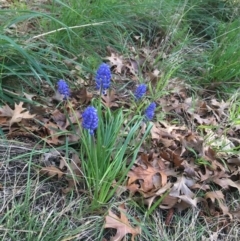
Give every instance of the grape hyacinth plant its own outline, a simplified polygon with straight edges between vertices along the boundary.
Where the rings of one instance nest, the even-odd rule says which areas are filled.
[[[70,96],[70,92],[69,87],[65,80],[60,79],[57,84],[58,86],[58,92],[62,95],[64,95],[64,99],[66,99]]]
[[[97,71],[95,79],[96,79],[96,86],[99,91],[100,89],[100,93],[101,93],[105,94],[106,90],[110,87],[111,74],[110,67],[106,64],[104,63],[100,65]]]
[[[147,108],[145,111],[145,116],[147,119],[148,120],[152,120],[154,116],[155,108],[156,110],[156,103],[154,102],[152,102]]]
[[[147,89],[147,86],[144,84],[140,84],[137,88],[134,95],[136,100],[140,100],[145,94]]]
[[[94,130],[97,129],[98,125],[99,118],[98,117],[97,110],[92,106],[90,106],[86,108],[82,115],[82,120],[83,118],[82,124],[83,128],[88,130],[91,135],[95,134],[94,133]]]
[[[151,123],[147,123],[146,130],[139,140],[135,144],[135,146],[132,150],[131,143],[137,139],[139,129],[142,125],[142,116],[140,115],[133,116],[126,124],[125,121],[125,116],[122,108],[114,111],[99,104],[97,99],[93,104],[98,104],[97,113],[94,107],[88,107],[82,115],[83,119],[83,127],[89,130],[93,130],[97,126],[96,136],[91,136],[88,132],[83,131],[81,138],[79,154],[83,165],[81,167],[85,178],[86,184],[90,193],[92,205],[97,208],[100,204],[107,203],[115,194],[117,189],[124,181],[133,164],[134,164],[139,153],[139,150],[145,140],[151,129]],[[96,124],[95,118],[98,118],[98,126]],[[119,138],[121,132],[125,133]],[[128,155],[130,151],[132,155]]]

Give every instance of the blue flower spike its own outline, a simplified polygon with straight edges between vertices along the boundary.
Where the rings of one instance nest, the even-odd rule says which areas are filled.
[[[140,84],[137,88],[134,95],[136,100],[140,100],[145,94],[147,89],[147,86],[144,84]]]
[[[155,108],[156,110],[156,103],[154,102],[152,102],[147,108],[145,111],[145,116],[147,119],[148,120],[152,120],[154,116]]]
[[[94,130],[97,129],[98,125],[99,118],[98,117],[96,108],[92,107],[94,106],[90,106],[86,108],[82,115],[82,120],[83,118],[82,124],[83,128],[88,130],[91,135],[95,134],[94,133]]]
[[[95,79],[96,81],[96,86],[99,91],[99,88],[101,92],[105,93],[106,90],[110,87],[111,75],[110,67],[106,64],[104,63],[100,65],[97,71]]]
[[[58,92],[62,95],[64,95],[64,99],[66,99],[70,96],[70,92],[69,87],[65,80],[60,79],[57,84],[58,86]]]

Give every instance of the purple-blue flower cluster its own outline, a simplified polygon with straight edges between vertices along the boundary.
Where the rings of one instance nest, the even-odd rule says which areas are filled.
[[[83,118],[82,124],[83,128],[88,130],[91,135],[95,134],[94,133],[94,130],[97,129],[99,120],[96,108],[92,107],[94,106],[90,106],[86,108],[82,115],[82,120]]]
[[[152,102],[147,108],[145,111],[145,116],[147,119],[148,120],[152,120],[154,116],[155,108],[156,110],[156,103],[154,102]]]
[[[110,87],[111,74],[110,67],[106,64],[104,63],[100,65],[97,71],[95,79],[96,81],[96,86],[99,91],[99,89],[104,92]]]
[[[57,84],[58,86],[58,92],[62,95],[64,95],[64,99],[66,99],[70,96],[70,92],[69,87],[65,80],[60,79]]]
[[[98,116],[97,109],[92,106],[88,106],[82,114],[82,125],[84,129],[88,130],[91,135],[93,135],[95,130],[98,128],[99,117]],[[97,89],[100,89],[103,93],[110,87],[111,75],[110,67],[106,64],[104,63],[99,66],[99,67],[96,74],[96,83]],[[57,83],[58,91],[61,95],[63,95],[65,99],[69,98],[70,94],[70,90],[68,85],[65,80],[60,79]],[[139,100],[145,95],[147,90],[147,86],[144,84],[140,84],[136,89],[134,94],[135,98],[135,100]],[[156,108],[156,104],[157,103],[153,102],[146,108],[144,115],[145,113],[145,119],[148,120],[152,120],[154,116],[154,113]]]
[[[144,95],[146,93],[147,87],[145,84],[140,84],[137,88],[134,95],[136,99],[137,100],[141,99]]]

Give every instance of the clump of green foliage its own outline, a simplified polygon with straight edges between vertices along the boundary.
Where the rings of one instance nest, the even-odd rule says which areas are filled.
[[[222,23],[219,27],[216,39],[216,42],[210,54],[209,59],[210,67],[208,73],[207,71],[207,76],[209,80],[214,81],[225,83],[230,82],[235,82],[237,85],[238,81],[239,83],[240,71],[239,67],[240,63],[239,55],[240,57],[240,45],[239,41],[240,35],[240,18],[230,23]]]

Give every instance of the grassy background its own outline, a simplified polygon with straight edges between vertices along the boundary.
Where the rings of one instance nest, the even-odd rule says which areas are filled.
[[[152,46],[155,38],[160,35],[162,39],[159,57],[155,59],[155,66],[165,71],[172,71],[172,64],[180,70],[177,74],[191,81],[191,85],[207,85],[214,82],[223,83],[224,92],[231,88],[228,83],[237,85],[239,76],[239,41],[239,12],[238,1],[215,1],[211,0],[203,1],[188,0],[180,2],[175,0],[166,1],[137,1],[133,2],[125,1],[72,1],[55,1],[41,5],[37,2],[28,4],[15,2],[7,9],[1,10],[0,24],[1,64],[0,68],[1,80],[1,99],[10,101],[5,89],[10,90],[14,89],[13,84],[19,86],[21,92],[26,87],[41,94],[41,83],[46,82],[53,88],[58,78],[67,78],[75,82],[71,71],[72,66],[79,66],[82,74],[94,72],[96,68],[108,54],[107,47],[111,47],[123,54],[128,55],[130,45],[140,48],[133,37],[140,35],[145,46]],[[162,61],[161,56],[162,52],[167,53],[167,58]],[[198,61],[190,61],[195,57]]]

